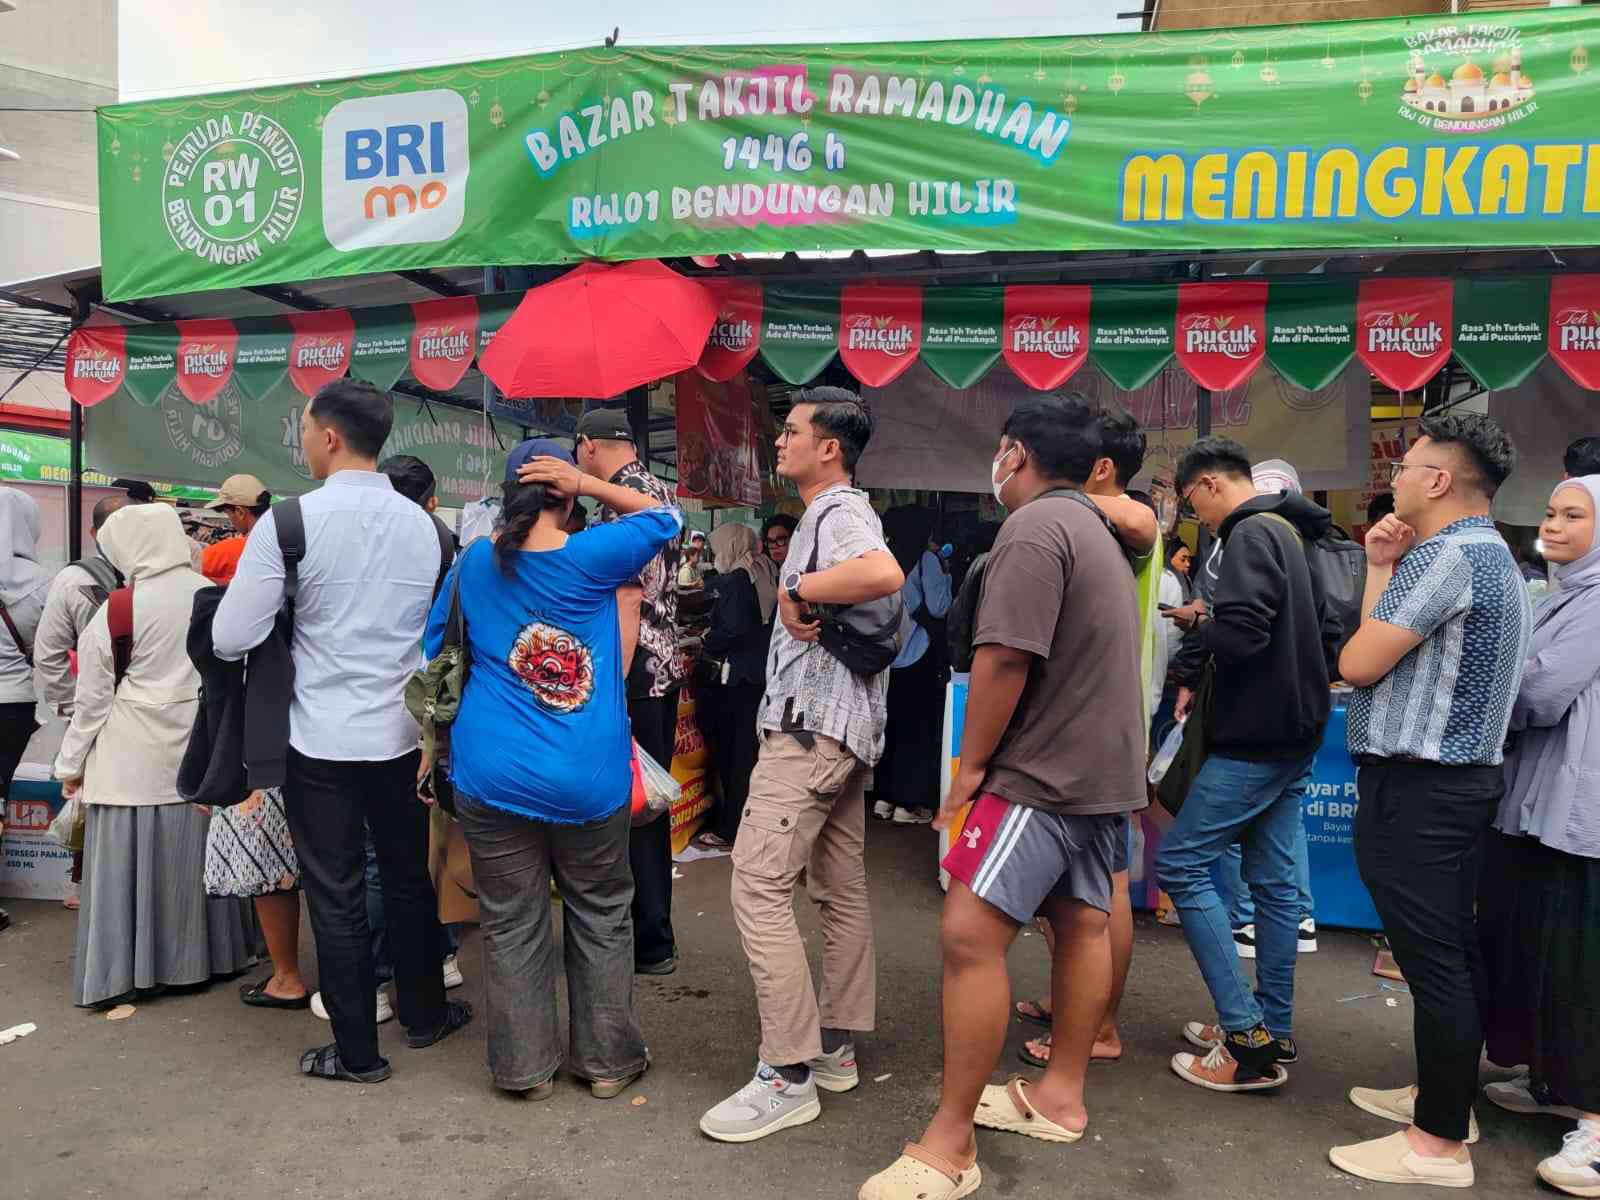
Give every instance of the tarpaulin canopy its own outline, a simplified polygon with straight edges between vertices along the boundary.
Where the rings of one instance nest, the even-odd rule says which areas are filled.
[[[1600,141],[1595,141],[1588,47],[1600,40],[1600,12],[1575,8],[1150,34],[879,45],[601,48],[104,108],[97,119],[104,288],[108,300],[413,268],[827,249],[1066,251],[1595,245],[1600,223]]]

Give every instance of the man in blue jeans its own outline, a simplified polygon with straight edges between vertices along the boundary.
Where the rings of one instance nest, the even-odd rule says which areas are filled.
[[[1302,795],[1330,712],[1329,676],[1323,645],[1321,609],[1305,555],[1305,543],[1327,532],[1330,514],[1292,490],[1258,496],[1245,448],[1225,437],[1200,439],[1180,460],[1175,475],[1181,501],[1224,543],[1210,610],[1191,619],[1208,660],[1211,702],[1193,717],[1204,722],[1208,757],[1163,843],[1155,869],[1171,899],[1217,1009],[1216,1023],[1190,1022],[1183,1029],[1185,1039],[1209,1053],[1174,1055],[1171,1069],[1186,1081],[1218,1092],[1251,1091],[1279,1087],[1289,1078],[1282,1064],[1297,1058],[1291,1024],[1299,913],[1295,858]],[[1241,971],[1228,914],[1212,878],[1212,868],[1235,842],[1242,846],[1242,872],[1256,905],[1257,987],[1253,995]],[[1186,712],[1194,697],[1184,689],[1177,710]]]

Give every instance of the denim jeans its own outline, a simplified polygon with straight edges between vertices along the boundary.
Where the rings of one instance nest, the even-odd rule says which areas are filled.
[[[562,897],[564,955],[570,1019],[568,1068],[583,1079],[624,1079],[646,1066],[646,1047],[633,1013],[634,949],[631,910],[634,888],[629,863],[631,813],[626,803],[610,816],[584,825],[546,823],[499,810],[457,792],[457,812],[469,849],[480,903],[489,1069],[494,1083],[505,1090],[526,1091],[551,1078],[562,1063],[557,994],[559,972],[549,887],[553,875]]]
[[[369,828],[366,835],[365,895],[371,938],[371,950],[375,976],[380,987],[390,983],[394,976],[393,958],[388,945],[383,890],[375,845]],[[446,957],[456,954],[459,946],[457,925],[452,924],[441,925]]]
[[[1227,1032],[1247,1030],[1263,1022],[1274,1037],[1291,1037],[1298,915],[1294,852],[1297,828],[1303,828],[1299,801],[1310,780],[1311,756],[1288,761],[1252,762],[1213,756],[1206,761],[1171,829],[1165,835],[1155,864],[1159,880],[1174,902],[1186,937],[1217,1008],[1218,1021]],[[1257,986],[1253,995],[1240,968],[1228,915],[1211,876],[1212,867],[1235,841],[1242,844],[1243,875],[1253,895],[1257,912]]]
[[[1228,912],[1232,929],[1240,929],[1255,922],[1255,906],[1251,894],[1242,877],[1242,854],[1240,846],[1236,844],[1229,847],[1213,867],[1213,880]],[[1294,841],[1295,873],[1294,882],[1298,893],[1297,922],[1314,917],[1314,900],[1311,892],[1307,837],[1302,818]]]

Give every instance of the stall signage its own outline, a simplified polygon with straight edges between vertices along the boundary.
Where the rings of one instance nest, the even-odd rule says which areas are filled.
[[[1089,345],[1090,286],[1020,285],[1006,288],[1003,339],[1003,354],[1012,371],[1029,386],[1048,391],[1065,383],[1087,361]]]
[[[920,350],[922,327],[922,289],[912,286],[849,285],[842,293],[839,343],[842,361],[855,377],[870,387],[882,387],[900,376],[916,359]]]
[[[1262,362],[1265,354],[1265,313],[1268,285],[1263,282],[1182,284],[1179,288],[1177,316],[1177,359],[1201,387],[1219,391],[1241,386]]]
[[[1357,311],[1357,354],[1376,378],[1397,392],[1414,392],[1434,376],[1451,355],[1452,287],[1450,279],[1392,279],[1368,278],[1360,283]]]
[[[403,269],[813,250],[1152,251],[1584,245],[1600,242],[1600,145],[1594,138],[1589,56],[1600,42],[1600,11],[1575,7],[1226,30],[900,44],[593,48],[107,107],[97,113],[105,294],[109,300]]]

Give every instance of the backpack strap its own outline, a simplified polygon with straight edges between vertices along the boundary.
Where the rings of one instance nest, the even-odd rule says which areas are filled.
[[[93,599],[97,605],[103,604],[111,592],[122,586],[122,579],[119,572],[102,556],[96,555],[73,561],[70,565],[78,567],[91,577],[92,585],[81,589]]]
[[[23,637],[4,603],[0,600],[0,618],[22,657],[30,668],[34,665],[33,648]]]
[[[1298,544],[1304,546],[1304,539],[1298,528],[1290,520],[1275,512],[1253,514],[1276,522],[1287,528]]]
[[[289,620],[293,621],[295,605],[299,585],[298,568],[306,553],[306,537],[302,510],[299,497],[290,497],[276,504],[272,509],[279,547],[284,566],[284,608]]]
[[[130,667],[133,645],[133,584],[112,591],[107,600],[108,631],[110,635],[114,669],[114,688],[120,686]]]
[[[452,534],[442,521],[430,513],[429,519],[435,530],[439,542],[441,563],[433,591],[433,598],[436,599],[446,580],[455,557],[455,548]]]

